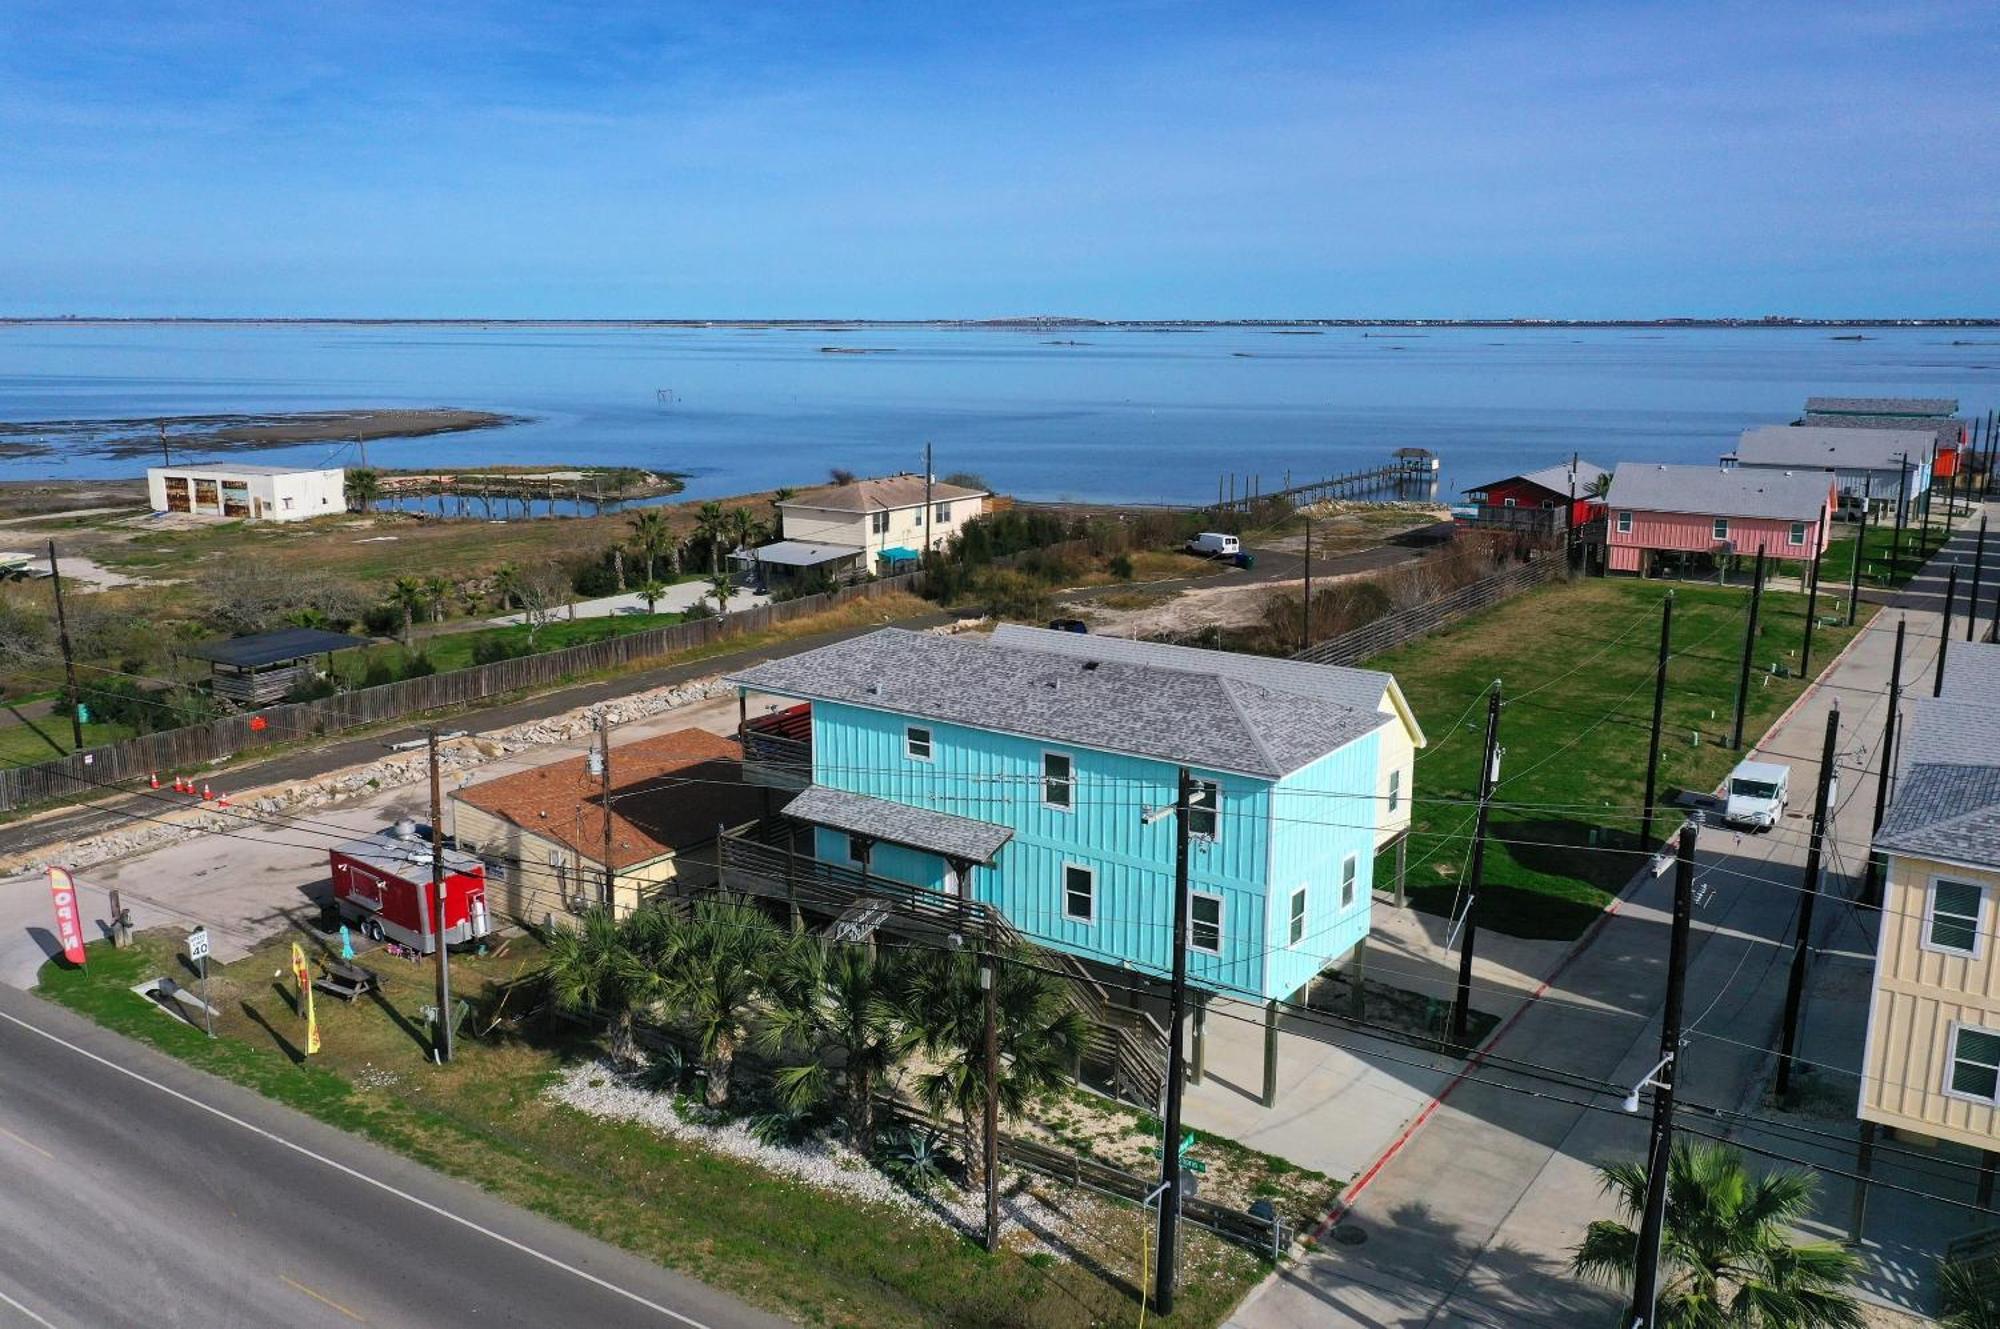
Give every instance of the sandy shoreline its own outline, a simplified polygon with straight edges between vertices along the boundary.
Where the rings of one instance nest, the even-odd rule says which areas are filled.
[[[173,450],[184,452],[214,453],[261,450],[361,440],[412,438],[501,427],[520,422],[520,417],[460,408],[423,408],[281,413],[240,413],[139,418],[53,420],[0,423],[0,455],[19,457],[64,453],[122,459],[159,457],[162,425]]]

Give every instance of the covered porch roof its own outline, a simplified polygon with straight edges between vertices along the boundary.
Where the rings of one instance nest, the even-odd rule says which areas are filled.
[[[849,834],[933,853],[962,863],[987,864],[1012,837],[1012,829],[995,824],[814,784],[805,789],[783,811],[789,817]]]

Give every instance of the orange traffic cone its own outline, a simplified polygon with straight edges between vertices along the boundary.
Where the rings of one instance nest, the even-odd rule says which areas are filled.
[[[229,807],[229,801],[226,794],[217,794],[215,800],[217,808],[225,808]]]
[[[149,782],[150,788],[157,790],[160,786],[156,771],[149,774]]]
[[[207,782],[204,781],[201,787],[200,794],[202,801],[208,801],[212,799],[213,795]]]

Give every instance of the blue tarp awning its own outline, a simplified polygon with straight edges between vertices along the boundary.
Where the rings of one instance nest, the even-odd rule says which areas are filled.
[[[918,552],[907,547],[887,547],[880,551],[879,557],[886,562],[918,561],[920,557]]]

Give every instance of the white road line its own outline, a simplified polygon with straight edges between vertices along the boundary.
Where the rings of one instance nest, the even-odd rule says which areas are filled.
[[[5,1293],[0,1291],[0,1301],[18,1311],[30,1321],[43,1329],[58,1329],[56,1326]]]
[[[694,1329],[712,1329],[704,1323],[439,1206],[162,1083],[5,1012],[0,1012],[0,1019],[271,1142],[493,1240],[519,1252]],[[53,1325],[9,1300],[38,1324],[54,1329]]]

